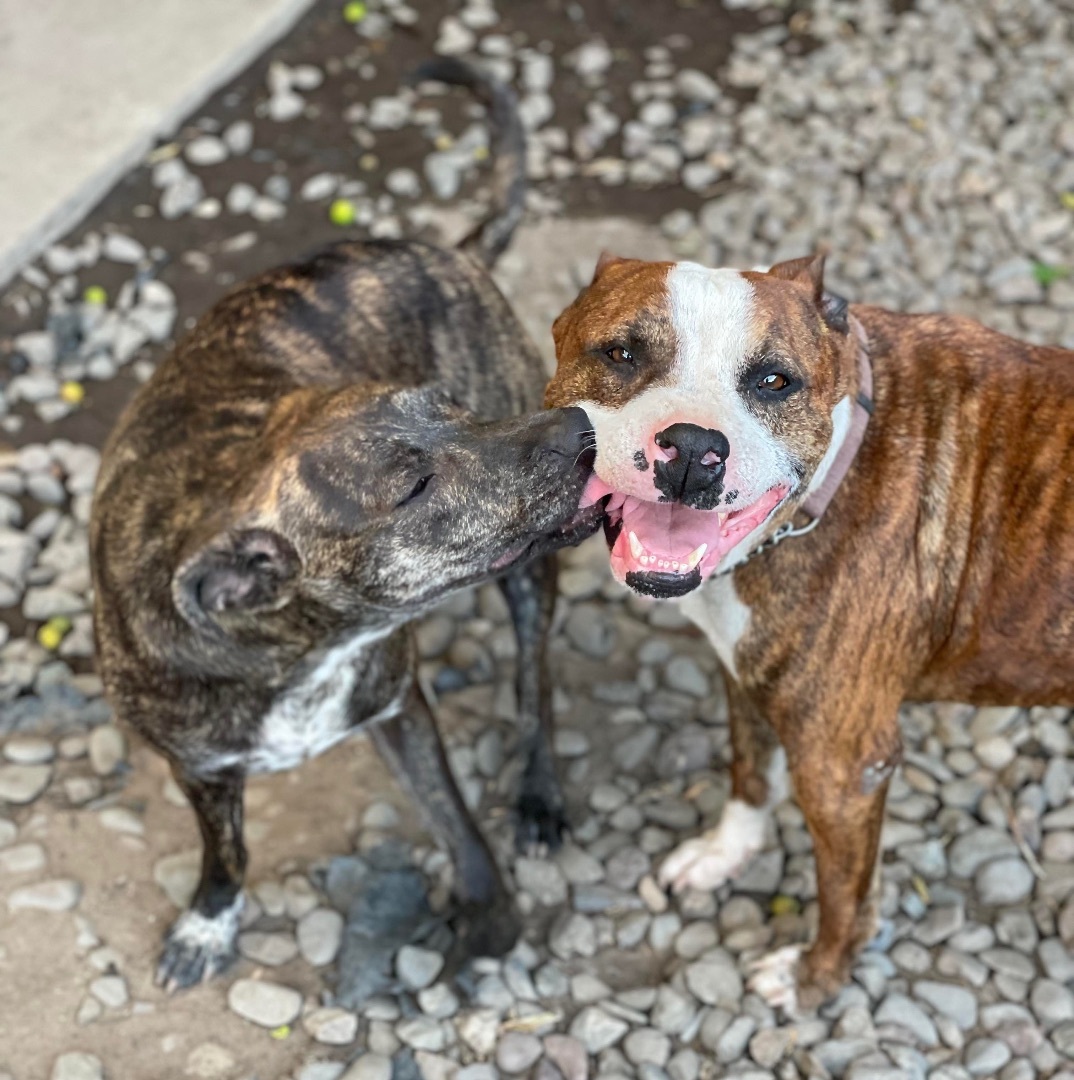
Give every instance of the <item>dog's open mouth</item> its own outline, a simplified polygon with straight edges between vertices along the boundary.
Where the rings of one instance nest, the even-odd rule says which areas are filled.
[[[785,485],[774,486],[752,504],[730,511],[699,511],[680,504],[651,502],[617,492],[594,474],[580,500],[583,508],[605,501],[604,527],[610,550],[611,569],[616,578],[640,593],[661,598],[681,596],[695,588],[716,570],[724,556],[767,519],[789,493]]]

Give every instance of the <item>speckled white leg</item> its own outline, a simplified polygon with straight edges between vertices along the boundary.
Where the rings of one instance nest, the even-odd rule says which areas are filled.
[[[760,958],[752,967],[752,973],[748,981],[748,989],[765,1000],[770,1007],[783,1009],[789,1016],[797,1012],[797,965],[803,949],[802,945],[789,945],[773,951]]]

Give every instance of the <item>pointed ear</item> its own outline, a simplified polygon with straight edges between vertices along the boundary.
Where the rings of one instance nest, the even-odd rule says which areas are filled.
[[[771,267],[768,272],[771,276],[805,285],[812,291],[815,299],[819,300],[823,291],[823,281],[826,253],[818,253],[813,255],[779,263]]]
[[[599,279],[603,272],[611,266],[628,260],[622,257],[614,255],[606,250],[602,250],[597,261],[591,283]]]
[[[286,538],[272,530],[255,528],[221,533],[183,562],[172,581],[173,596],[180,611],[192,622],[203,622],[206,616],[214,619],[229,613],[278,610],[290,600],[301,566],[297,552]]]

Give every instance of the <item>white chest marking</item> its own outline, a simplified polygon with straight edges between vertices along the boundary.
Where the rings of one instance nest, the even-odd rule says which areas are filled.
[[[323,752],[352,732],[348,706],[355,689],[357,677],[356,661],[364,649],[391,631],[357,634],[326,652],[306,676],[279,695],[261,721],[260,739],[247,756],[244,763],[249,772],[270,772],[293,768],[302,762]],[[398,700],[390,709],[371,719],[383,719],[400,709]]]
[[[703,631],[729,675],[737,680],[738,676],[735,660],[735,649],[747,631],[751,615],[750,608],[739,599],[732,575],[724,575],[710,579],[681,601],[681,608],[688,618]]]

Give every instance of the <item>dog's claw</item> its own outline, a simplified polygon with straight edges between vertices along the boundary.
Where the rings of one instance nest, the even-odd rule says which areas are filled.
[[[234,949],[222,951],[212,946],[197,945],[169,935],[165,940],[157,966],[155,982],[169,994],[208,981],[231,966],[238,957]]]
[[[536,793],[525,793],[520,796],[516,805],[516,848],[522,854],[532,856],[558,851],[569,828],[563,809]]]
[[[155,983],[169,993],[207,981],[228,968],[237,959],[236,940],[239,918],[242,908],[241,894],[230,907],[224,909],[214,917],[207,917],[193,910],[184,912],[173,924],[166,934],[155,977]]]
[[[759,958],[752,966],[747,986],[749,990],[763,998],[770,1007],[780,1008],[789,1016],[795,1016],[798,1008],[797,993],[797,969],[802,950],[802,945],[790,945],[775,950]]]

